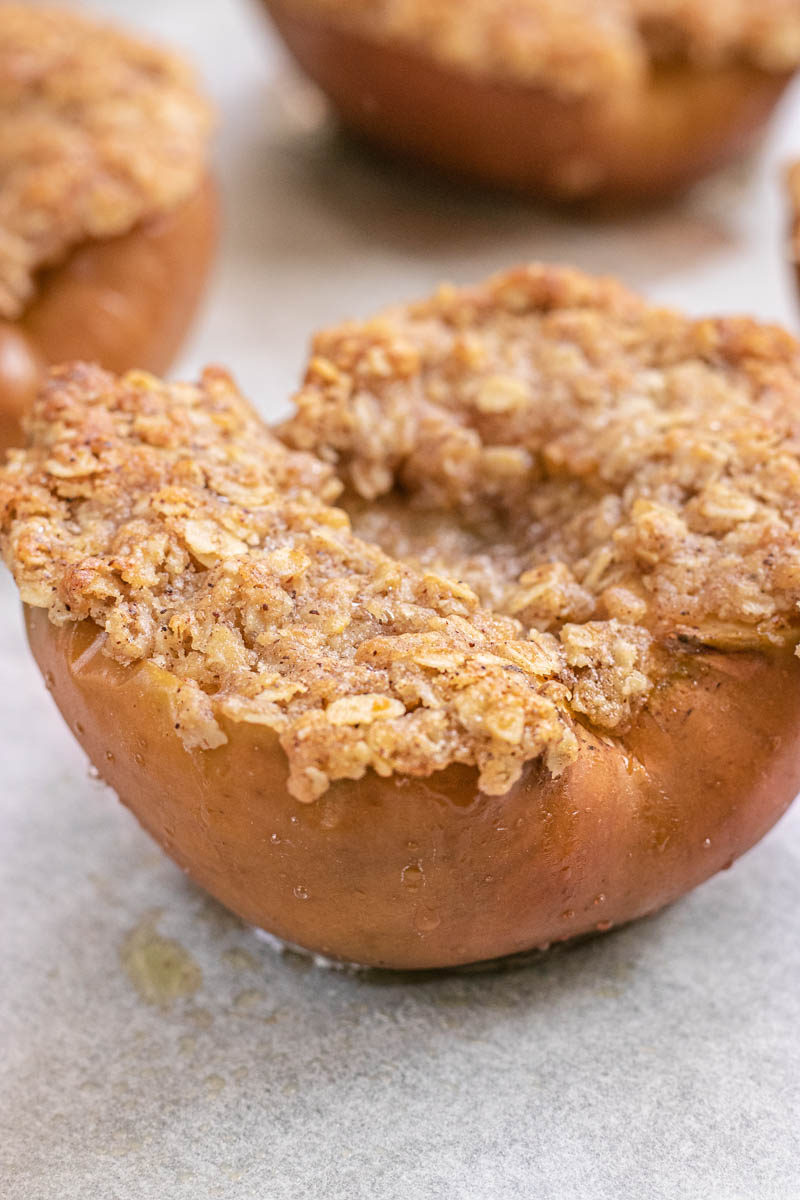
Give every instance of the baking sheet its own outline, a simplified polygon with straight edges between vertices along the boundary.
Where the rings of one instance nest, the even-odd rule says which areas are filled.
[[[24,649],[15,592],[5,575],[0,584],[0,751],[3,765],[0,806],[0,1195],[9,1200],[204,1200],[525,1198],[789,1200],[800,1195],[800,805],[752,854],[689,898],[653,919],[503,973],[425,977],[323,970],[294,954],[277,952],[186,881],[88,771]],[[429,291],[439,280],[467,281],[534,256],[616,273],[652,297],[698,312],[746,310],[797,325],[783,251],[778,165],[799,148],[800,92],[789,98],[758,162],[724,175],[678,206],[615,222],[583,224],[513,201],[462,191],[368,156],[332,132],[316,94],[294,76],[256,9],[242,1],[110,0],[89,5],[170,39],[194,55],[222,111],[217,157],[227,215],[223,251],[209,303],[176,373],[190,375],[207,360],[229,363],[269,419],[284,413],[312,328]]]

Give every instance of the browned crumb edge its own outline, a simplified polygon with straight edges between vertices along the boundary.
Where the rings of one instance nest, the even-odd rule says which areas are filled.
[[[533,267],[318,336],[296,417],[280,431],[290,450],[265,429],[224,371],[209,369],[197,386],[167,385],[138,372],[117,380],[95,367],[73,366],[56,371],[35,408],[29,450],[14,452],[0,478],[1,545],[26,603],[47,609],[56,624],[90,618],[106,632],[105,652],[120,663],[151,662],[170,674],[176,724],[187,747],[213,748],[225,742],[224,720],[256,723],[275,731],[288,757],[292,794],[311,801],[337,779],[396,773],[425,776],[454,762],[476,765],[484,792],[501,795],[513,785],[526,762],[541,756],[556,773],[576,756],[575,720],[620,734],[675,665],[676,645],[687,642],[732,649],[794,644],[800,595],[798,413],[800,354],[789,334],[742,320],[692,322],[646,305],[620,287],[571,272]],[[366,541],[334,500],[341,495]]]
[[[35,296],[37,272],[62,260],[71,248],[86,240],[110,238],[123,233],[159,213],[176,207],[196,190],[203,176],[211,115],[186,64],[171,55],[67,10],[0,2],[0,319],[17,320]]]
[[[420,52],[450,67],[493,78],[549,87],[569,96],[603,93],[641,86],[653,64],[688,65],[708,70],[742,62],[769,72],[784,73],[800,65],[800,12],[794,0],[717,0],[712,5],[705,0],[499,0],[385,0],[378,4],[366,4],[361,0],[267,0],[301,19],[321,19],[346,31]]]

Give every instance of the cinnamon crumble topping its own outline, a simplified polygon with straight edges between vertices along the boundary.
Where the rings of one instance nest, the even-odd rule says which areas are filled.
[[[211,117],[187,66],[172,55],[66,10],[0,2],[0,318],[17,319],[35,295],[37,271],[62,259],[73,246],[86,239],[113,237],[128,231],[141,221],[180,204],[200,184]]]
[[[237,721],[274,729],[288,758],[290,791],[311,801],[333,781],[366,773],[428,775],[454,762],[476,765],[484,792],[503,795],[533,758],[557,773],[577,754],[576,720],[618,735],[695,645],[729,649],[795,645],[800,638],[800,349],[789,334],[745,320],[692,321],[646,304],[617,285],[564,270],[529,267],[466,290],[442,289],[433,299],[318,335],[296,414],[275,436],[265,429],[224,372],[210,368],[197,386],[163,384],[140,372],[116,379],[97,368],[77,366],[56,370],[33,412],[30,449],[13,452],[0,476],[1,547],[26,603],[48,609],[55,624],[90,619],[105,631],[104,652],[122,664],[153,663],[170,695],[180,735],[189,748],[221,746]]]
[[[605,93],[641,82],[653,62],[687,62],[712,67],[742,60],[769,71],[789,71],[800,65],[800,8],[795,0],[714,0],[520,0],[279,0],[298,17],[321,18],[346,30],[385,42],[393,42],[432,57],[447,66],[496,79],[545,86],[571,96]]]
[[[619,619],[660,639],[677,635],[724,648],[791,638],[800,591],[800,348],[788,333],[744,319],[694,320],[649,306],[619,285],[566,270],[530,266],[463,291],[444,287],[432,299],[318,334],[295,416],[279,432],[288,443],[328,460],[348,487],[344,500],[359,530],[393,554],[459,575],[496,611],[511,613],[527,627],[559,634],[570,624]]]
[[[353,535],[345,512],[328,504],[340,488],[330,469],[312,456],[288,451],[265,429],[224,372],[208,369],[198,387],[162,384],[141,372],[117,380],[98,368],[78,366],[56,370],[33,413],[31,450],[13,452],[0,480],[3,549],[27,604],[47,608],[55,624],[90,618],[106,631],[105,652],[120,663],[151,662],[164,671],[181,737],[188,747],[215,748],[227,740],[222,721],[258,723],[276,731],[290,763],[289,789],[299,800],[313,800],[335,779],[360,777],[367,771],[426,775],[453,762],[476,764],[484,791],[502,794],[514,783],[525,761],[543,755],[554,772],[575,754],[562,677],[565,655],[550,635],[528,637],[516,621],[480,609],[472,591],[461,583],[401,564]]]

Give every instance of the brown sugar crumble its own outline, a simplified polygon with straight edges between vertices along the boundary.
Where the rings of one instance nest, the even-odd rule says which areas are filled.
[[[767,71],[784,72],[800,65],[800,10],[795,0],[720,0],[542,0],[352,0],[281,0],[281,5],[301,18],[321,19],[347,31],[426,54],[446,66],[499,80],[547,87],[568,96],[594,95],[641,85],[652,65],[685,63],[711,68],[743,61]]]
[[[26,603],[47,608],[56,623],[90,618],[106,631],[105,652],[122,664],[149,660],[175,676],[175,722],[187,747],[214,748],[227,740],[219,718],[261,724],[277,731],[290,763],[290,791],[301,800],[313,800],[333,779],[361,777],[366,770],[425,775],[452,762],[475,763],[486,791],[505,793],[526,761],[543,754],[554,771],[571,758],[575,740],[564,714],[566,690],[560,679],[562,655],[553,637],[528,638],[515,620],[481,610],[468,587],[398,563],[352,534],[346,513],[325,503],[340,490],[330,468],[311,456],[287,451],[261,424],[224,372],[208,370],[199,386],[164,385],[141,373],[116,380],[98,368],[78,366],[55,372],[33,415],[31,449],[12,453],[0,483],[4,550]]]
[[[493,606],[544,632],[594,620],[618,619],[660,638],[676,635],[725,648],[787,639],[795,625],[800,586],[800,348],[789,333],[745,319],[693,320],[649,305],[612,281],[595,280],[573,271],[532,266],[498,277],[477,288],[442,289],[432,299],[318,334],[296,414],[278,432],[294,448],[311,451],[333,465],[347,488],[343,501],[362,530],[405,558],[444,562]]]
[[[179,58],[63,9],[0,2],[0,319],[17,319],[35,296],[37,271],[62,260],[69,250],[84,240],[114,237],[187,199],[201,182],[210,127],[210,111],[198,93],[191,73]]]
[[[531,266],[466,290],[443,289],[431,300],[319,334],[294,417],[275,434],[265,429],[224,371],[208,369],[197,386],[167,385],[139,372],[117,379],[94,367],[57,369],[35,406],[28,450],[12,452],[0,478],[2,550],[27,604],[48,609],[55,624],[91,619],[105,632],[104,652],[122,664],[150,661],[168,673],[176,724],[187,747],[213,748],[226,741],[231,722],[254,722],[275,731],[288,758],[290,791],[300,800],[314,800],[334,780],[395,773],[426,776],[455,762],[476,766],[483,792],[504,795],[534,758],[556,774],[576,756],[575,722],[588,722],[605,734],[622,734],[653,692],[699,645],[727,650],[793,646],[800,638],[800,349],[789,334],[745,320],[692,321],[646,304],[621,287],[568,271]]]

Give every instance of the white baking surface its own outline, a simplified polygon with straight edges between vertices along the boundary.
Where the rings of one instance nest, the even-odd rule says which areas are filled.
[[[95,780],[52,705],[23,644],[15,593],[5,575],[0,586],[0,755],[0,1195],[5,1200],[389,1200],[539,1200],[795,1200],[800,1188],[800,806],[736,867],[656,918],[505,974],[429,978],[325,971],[272,949],[190,884]],[[190,375],[207,360],[228,363],[269,419],[285,411],[314,327],[426,292],[444,277],[459,283],[535,256],[617,274],[650,296],[698,312],[743,310],[797,325],[784,254],[779,166],[799,144],[800,92],[788,100],[757,163],[718,179],[684,204],[619,222],[580,224],[520,202],[476,195],[375,160],[331,133],[316,95],[295,76],[256,9],[243,0],[106,0],[89,6],[167,38],[194,56],[222,110],[216,157],[224,193],[226,228],[215,284],[177,373]],[[165,977],[184,993],[168,1003],[145,968],[161,952],[171,961]]]

